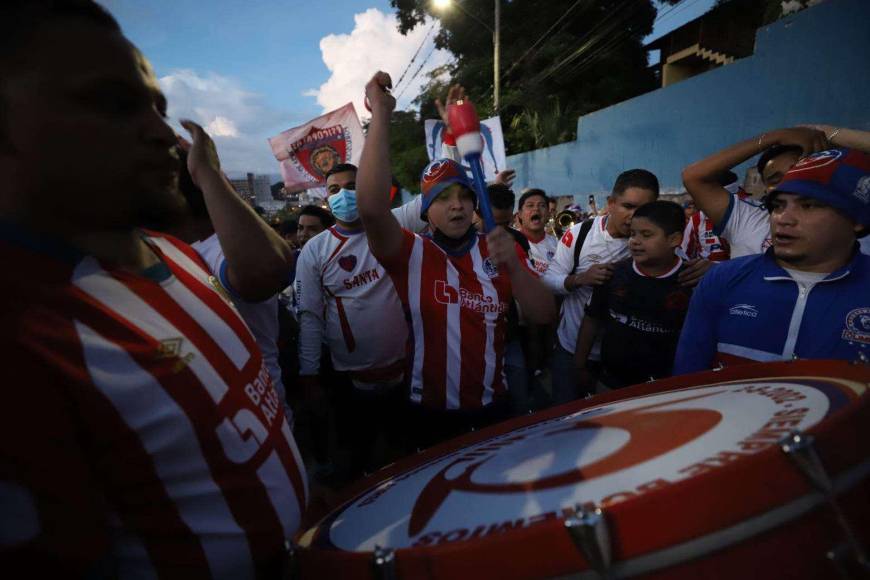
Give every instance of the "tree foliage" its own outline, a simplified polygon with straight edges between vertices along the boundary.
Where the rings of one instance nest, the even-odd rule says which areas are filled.
[[[654,89],[656,80],[641,40],[652,31],[657,9],[650,0],[501,0],[501,95],[500,111],[508,152],[515,153],[574,139],[577,117]],[[436,38],[436,45],[450,50],[457,58],[449,71],[449,81],[463,84],[476,104],[482,118],[492,115],[493,55],[492,34],[480,22],[492,23],[494,19],[494,0],[453,0],[461,3],[461,9],[454,6],[444,13],[437,13],[429,0],[390,0],[397,12],[400,32],[405,33],[431,16],[440,19],[442,29]],[[430,118],[435,96],[443,97],[446,82],[442,75],[432,81],[418,99],[422,118]]]

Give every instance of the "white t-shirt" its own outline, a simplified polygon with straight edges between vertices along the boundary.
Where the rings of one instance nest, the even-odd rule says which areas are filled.
[[[771,246],[771,240],[768,211],[756,200],[746,198],[742,199],[732,193],[730,197],[729,206],[721,223],[714,228],[713,233],[727,240],[730,246],[730,255],[732,259],[744,256],[762,253]]]
[[[191,244],[204,261],[221,284],[227,291],[242,318],[250,329],[262,354],[265,365],[287,413],[291,413],[286,404],[285,389],[282,381],[280,365],[278,361],[279,353],[277,342],[279,333],[278,310],[278,294],[258,303],[248,303],[235,295],[226,276],[226,261],[216,233],[209,237]],[[292,417],[288,414],[288,421],[292,426]]]
[[[325,342],[330,350],[335,370],[357,373],[377,373],[404,359],[408,328],[403,310],[390,277],[372,254],[364,231],[347,232],[335,225],[309,240],[300,253],[294,285],[298,304],[300,325],[299,347],[300,375],[316,375],[320,367],[321,344]],[[419,218],[421,195],[392,212],[402,227],[411,231],[422,231],[428,225]],[[372,383],[358,378],[353,378],[355,385],[361,388],[370,387]],[[400,373],[389,381],[402,379]]]
[[[540,274],[544,274],[547,270],[550,263],[554,258],[558,243],[558,240],[554,235],[546,234],[538,243],[528,239],[530,247],[529,256],[532,260],[536,271]]]
[[[591,298],[593,286],[582,286],[568,293],[564,287],[565,278],[570,275],[580,273],[599,263],[613,263],[629,257],[628,238],[613,238],[606,229],[607,216],[600,216],[595,218],[580,252],[577,268],[574,268],[574,250],[582,223],[576,224],[565,233],[557,246],[555,255],[542,279],[547,286],[555,293],[566,296],[561,308],[559,325],[557,333],[560,344],[567,351],[574,352],[578,332],[583,319],[585,307]]]
[[[758,202],[751,199],[742,199],[732,194],[730,203],[721,224],[717,224],[712,233],[720,236],[729,242],[731,250],[731,258],[762,253],[772,246],[769,221],[769,212]],[[870,234],[858,240],[861,253],[870,255]]]

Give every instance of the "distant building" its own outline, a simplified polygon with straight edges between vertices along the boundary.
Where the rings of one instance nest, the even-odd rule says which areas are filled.
[[[649,43],[647,49],[660,51],[660,59],[656,67],[663,88],[678,82],[749,56],[753,55],[756,30],[762,23],[764,15],[764,3],[756,0],[733,0],[718,6],[699,17]]]
[[[270,178],[266,175],[256,175],[252,173],[247,173],[245,178],[235,179],[230,179],[230,183],[243,199],[252,205],[261,205],[264,203],[274,201],[271,191]]]

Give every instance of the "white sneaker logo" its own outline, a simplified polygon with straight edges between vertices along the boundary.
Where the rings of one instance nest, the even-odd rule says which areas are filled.
[[[729,310],[729,314],[736,316],[741,316],[755,318],[758,316],[758,310],[755,306],[747,304],[739,304],[732,306]]]

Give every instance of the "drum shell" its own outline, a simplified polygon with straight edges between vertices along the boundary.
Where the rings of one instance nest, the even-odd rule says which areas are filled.
[[[824,553],[841,541],[842,534],[829,507],[776,445],[762,451],[686,480],[658,489],[653,484],[646,493],[603,507],[609,523],[615,570],[631,573],[630,563],[642,558],[667,560],[668,550],[756,519],[763,519],[778,508],[811,498],[819,503],[805,513],[759,533],[681,562],[673,562],[632,577],[651,578],[733,577],[739,575],[805,578],[827,577],[835,573]],[[587,563],[567,533],[561,517],[550,517],[532,525],[481,538],[420,548],[398,549],[396,553],[397,578],[535,578],[556,577],[588,571]],[[752,365],[632,387],[588,400],[575,402],[528,417],[517,419],[441,446],[395,466],[361,484],[359,492],[388,477],[402,473],[447,452],[494,435],[591,406],[692,385],[737,381],[774,376],[816,375],[851,380],[867,385],[870,369],[839,362],[811,362]],[[816,437],[816,447],[829,474],[836,478],[870,457],[870,397],[866,393],[809,430]],[[319,548],[315,533],[314,547],[297,550],[298,568],[303,578],[374,578],[371,554]],[[859,483],[838,497],[866,545],[870,539],[870,480],[865,474]]]

